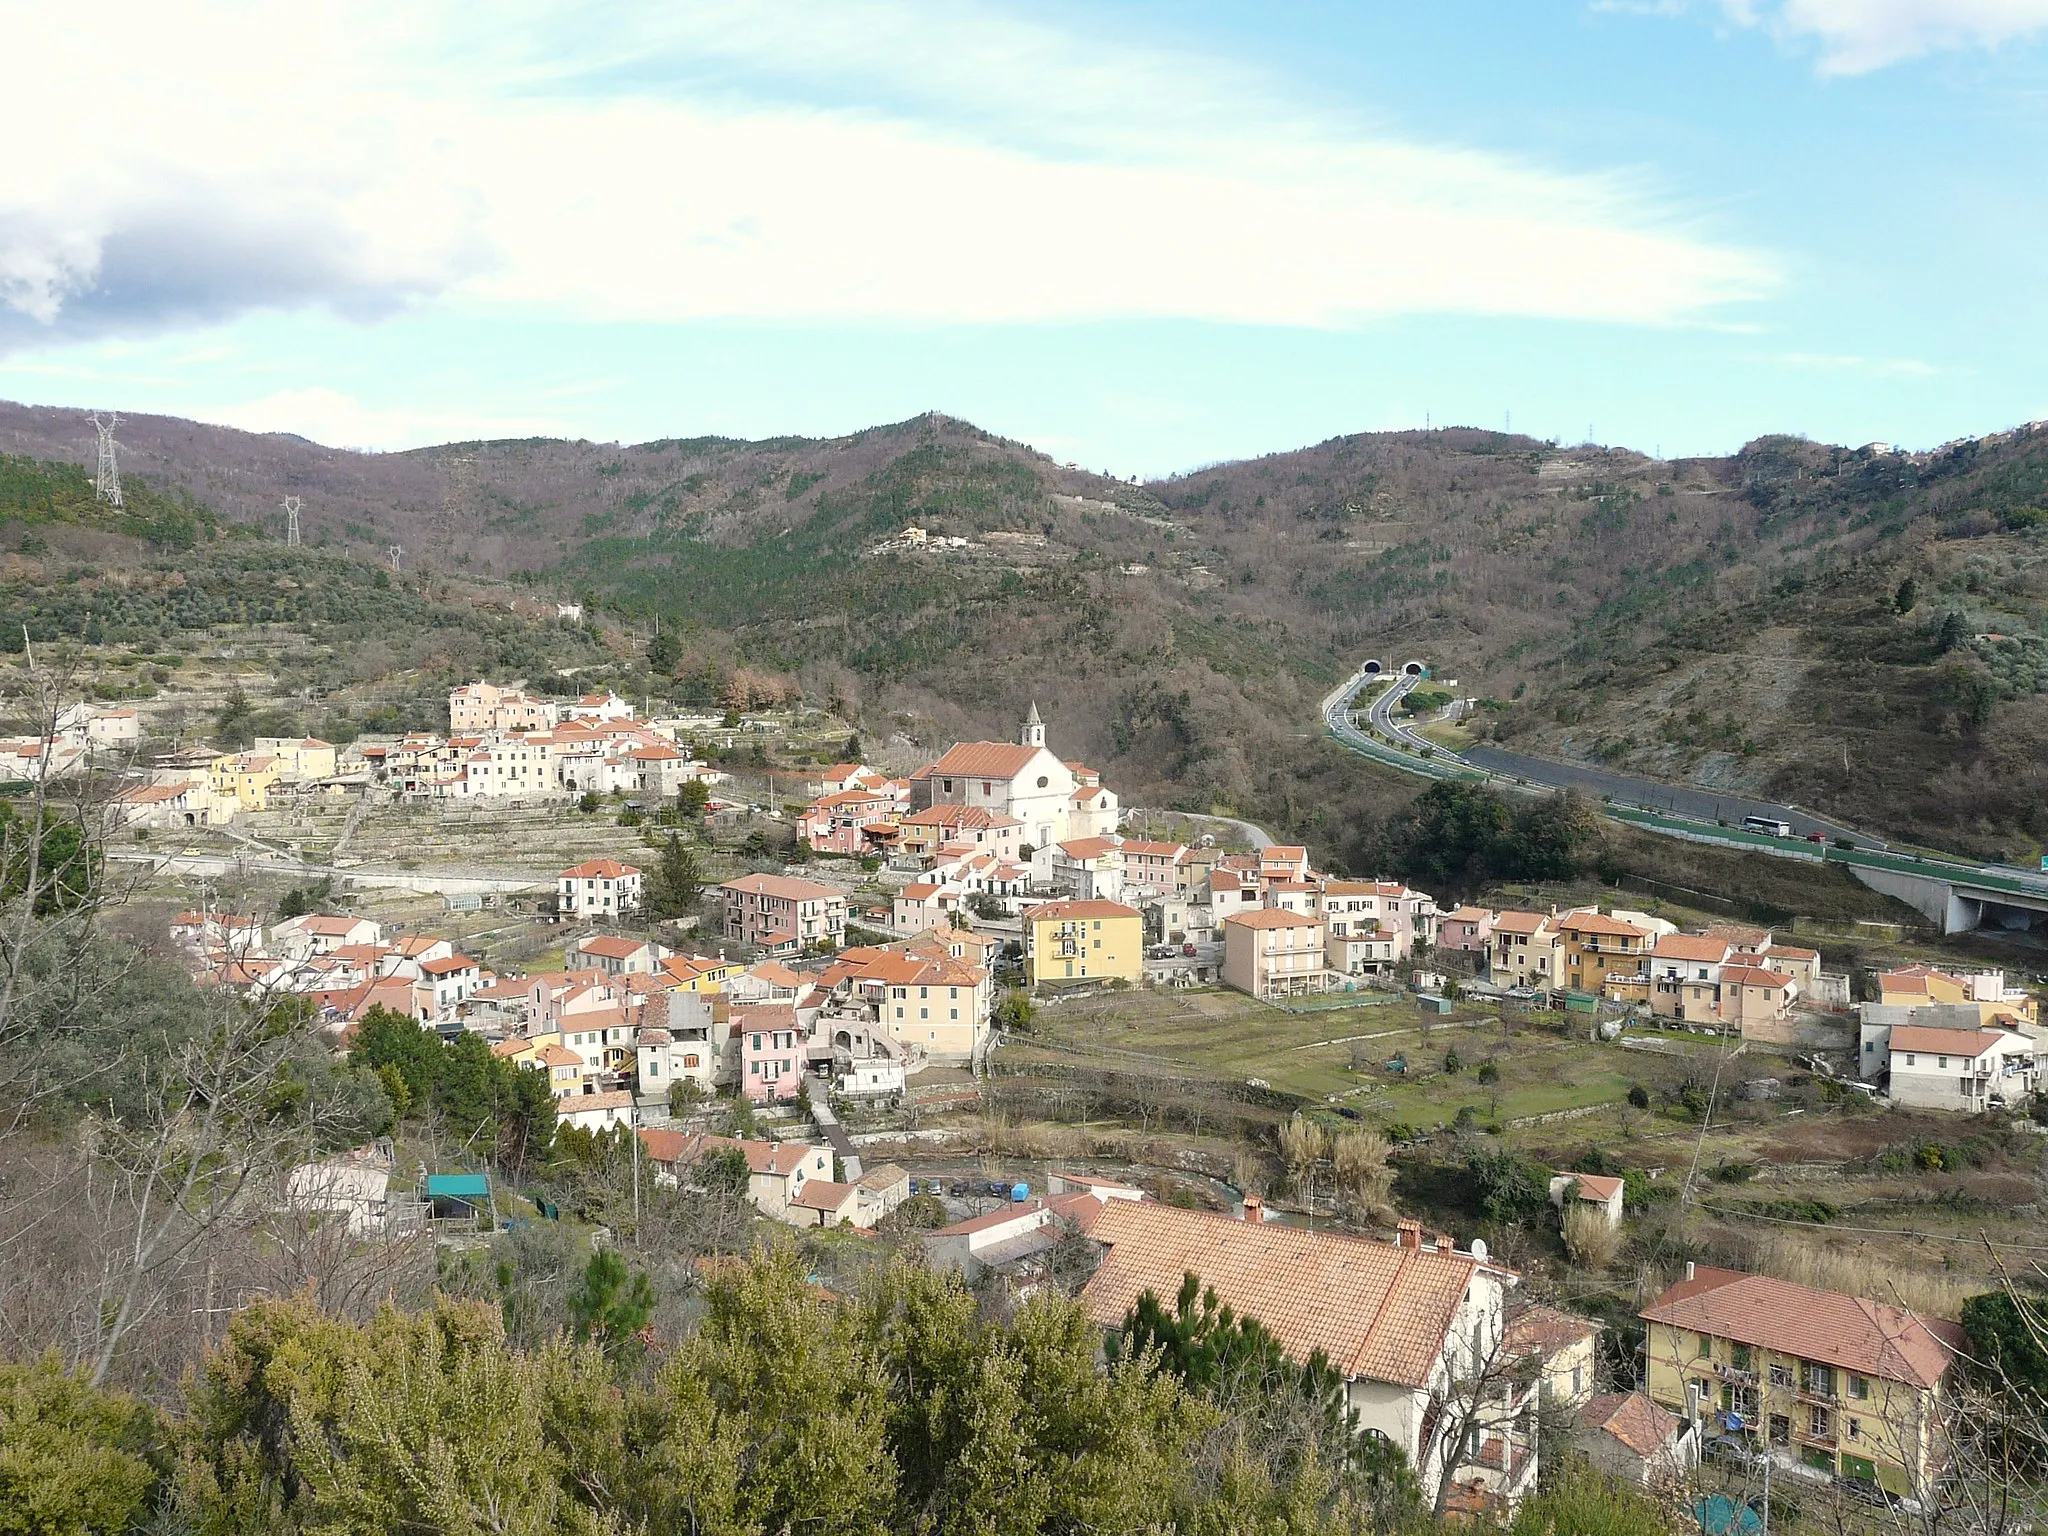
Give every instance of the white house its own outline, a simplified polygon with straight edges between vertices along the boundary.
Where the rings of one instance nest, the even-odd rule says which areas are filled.
[[[1549,1184],[1550,1202],[1564,1212],[1568,1195],[1577,1205],[1600,1210],[1608,1227],[1620,1227],[1623,1217],[1624,1182],[1621,1178],[1587,1173],[1564,1173],[1553,1176]]]
[[[633,1094],[625,1089],[606,1092],[574,1094],[559,1097],[555,1104],[558,1127],[572,1126],[587,1131],[607,1130],[620,1125],[632,1127],[635,1120]]]
[[[562,872],[558,878],[558,911],[562,916],[604,919],[638,911],[642,907],[643,875],[640,869],[611,859],[599,858],[587,861]]]
[[[1491,1264],[1481,1243],[1461,1252],[1442,1234],[1426,1245],[1418,1225],[1405,1223],[1397,1244],[1264,1222],[1256,1200],[1248,1201],[1245,1219],[1172,1207],[1149,1200],[1108,1199],[1085,1221],[1085,1232],[1103,1251],[1101,1263],[1079,1298],[1091,1317],[1105,1326],[1119,1324],[1146,1290],[1171,1303],[1189,1273],[1240,1315],[1259,1319],[1297,1361],[1320,1349],[1345,1382],[1347,1401],[1366,1431],[1377,1431],[1402,1450],[1430,1502],[1447,1476],[1455,1485],[1446,1506],[1461,1509],[1494,1502],[1511,1506],[1536,1484],[1535,1385],[1514,1369],[1504,1304],[1517,1275]]]
[[[1890,1095],[1895,1103],[1916,1107],[1974,1112],[1994,1107],[1994,1101],[2015,1106],[2032,1095],[2038,1082],[2039,1064],[2032,1039],[2022,1033],[1998,1028],[1956,1029],[1909,1025],[1892,1028],[1889,1041]]]

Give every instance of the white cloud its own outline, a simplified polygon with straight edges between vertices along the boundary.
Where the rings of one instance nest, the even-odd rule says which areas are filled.
[[[1408,141],[1342,111],[1289,100],[1283,86],[1233,62],[1066,34],[992,5],[853,0],[614,7],[599,14],[543,0],[487,9],[356,5],[70,8],[0,0],[0,35],[37,64],[0,101],[0,134],[39,149],[0,168],[0,347],[317,305],[367,317],[428,300],[512,314],[652,322],[730,317],[825,321],[1011,322],[1144,316],[1328,327],[1406,311],[1457,311],[1648,323],[1693,321],[1775,285],[1771,261],[1698,235],[1619,175],[1563,175],[1498,154]]]
[[[1848,75],[1865,73],[1934,51],[1994,47],[2048,30],[2048,0],[1721,0],[1721,10],[1738,25],[1765,28],[1782,38],[1817,43],[1822,73]],[[1597,0],[1597,8],[1654,10],[1665,14],[1684,8],[1683,0],[1657,0],[1653,5],[1634,0]]]
[[[1872,358],[1856,355],[1793,352],[1775,355],[1771,360],[1785,366],[1815,371],[1849,373],[1877,379],[1906,378],[1930,378],[1940,376],[1945,370],[1922,360],[1910,358]]]

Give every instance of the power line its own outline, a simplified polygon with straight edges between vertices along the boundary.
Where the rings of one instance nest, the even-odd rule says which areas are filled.
[[[95,427],[97,435],[97,465],[94,484],[96,495],[107,504],[120,509],[124,504],[117,463],[117,444],[113,435],[118,422],[118,413],[109,413],[108,419],[103,423],[95,410],[88,417]]]

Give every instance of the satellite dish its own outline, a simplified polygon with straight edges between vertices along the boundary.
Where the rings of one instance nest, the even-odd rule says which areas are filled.
[[[1483,1238],[1473,1238],[1470,1247],[1470,1253],[1475,1260],[1483,1261],[1487,1259],[1489,1250]]]

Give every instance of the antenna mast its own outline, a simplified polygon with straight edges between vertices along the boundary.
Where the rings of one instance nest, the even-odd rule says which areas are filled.
[[[282,504],[287,520],[287,547],[297,547],[301,545],[300,523],[299,519],[302,506],[301,498],[289,495]]]
[[[113,434],[118,422],[118,413],[111,413],[104,423],[96,411],[88,414],[97,431],[97,466],[94,485],[98,498],[117,509],[124,505],[117,464],[117,446]]]

